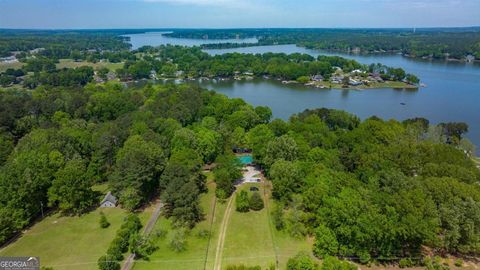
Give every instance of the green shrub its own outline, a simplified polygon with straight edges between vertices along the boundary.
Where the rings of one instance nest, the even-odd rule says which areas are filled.
[[[337,255],[339,246],[335,233],[327,227],[321,224],[315,231],[315,240],[313,250],[314,256],[321,258],[328,256]]]
[[[104,256],[101,256],[98,261],[98,266],[100,270],[119,270],[120,268],[120,263],[116,260],[108,255]]]
[[[402,268],[406,268],[414,266],[414,262],[409,258],[404,258],[399,261],[399,267]]]
[[[246,191],[242,190],[239,194],[236,195],[236,211],[241,212],[248,212],[250,207],[249,198],[248,199],[248,194]]]
[[[100,221],[99,221],[101,229],[102,228],[106,228],[110,226],[110,224],[107,219],[104,213],[102,212],[100,212]]]
[[[287,263],[287,270],[314,270],[318,269],[318,266],[307,253],[300,252],[302,253],[298,253],[295,257],[289,259]]]
[[[249,202],[250,208],[251,210],[258,211],[263,209],[264,207],[264,202],[261,196],[258,192],[254,192],[250,198]]]
[[[174,251],[177,252],[181,252],[185,251],[187,247],[186,234],[186,230],[182,228],[181,229],[175,230],[173,233],[169,243],[169,247]]]
[[[274,225],[277,230],[282,230],[285,226],[283,214],[283,208],[279,205],[275,205],[275,206],[273,209],[271,214]]]
[[[464,263],[462,259],[456,259],[454,263],[454,265],[458,267],[462,267]]]
[[[164,229],[157,229],[159,230],[155,230],[153,234],[157,239],[163,239],[168,235],[168,231]]]
[[[210,231],[205,229],[202,229],[197,232],[197,237],[203,239],[207,239],[210,235]]]
[[[324,259],[321,267],[320,270],[356,270],[359,268],[353,264],[346,261],[340,260],[338,258],[329,256]]]

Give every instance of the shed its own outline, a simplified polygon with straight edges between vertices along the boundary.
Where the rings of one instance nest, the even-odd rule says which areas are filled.
[[[102,201],[100,205],[100,207],[105,208],[111,208],[116,207],[118,201],[116,197],[112,195],[113,194],[109,191],[106,195]]]

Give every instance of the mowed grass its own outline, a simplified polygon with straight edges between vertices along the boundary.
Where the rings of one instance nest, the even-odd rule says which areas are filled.
[[[124,63],[120,63],[102,62],[93,63],[84,61],[79,61],[77,62],[71,59],[60,59],[58,65],[57,63],[57,67],[58,69],[65,68],[75,68],[85,66],[89,66],[95,68],[93,69],[97,69],[105,67],[109,69],[110,71],[114,71],[124,66]]]
[[[165,270],[191,270],[204,269],[207,253],[207,249],[209,242],[216,243],[214,234],[210,242],[207,236],[203,238],[198,236],[199,231],[204,230],[210,231],[211,221],[214,213],[215,195],[215,184],[212,180],[212,176],[209,172],[207,175],[208,185],[208,193],[201,195],[200,203],[205,215],[204,220],[197,224],[188,234],[186,238],[187,246],[186,250],[182,252],[174,252],[169,246],[170,240],[174,230],[176,229],[170,220],[162,216],[158,220],[152,234],[159,230],[163,230],[167,231],[167,235],[157,240],[158,249],[150,256],[148,261],[142,260],[136,261],[133,270],[148,270],[152,269]],[[221,223],[221,218],[215,217],[214,224]],[[221,204],[216,204],[217,207],[222,208]]]
[[[90,270],[98,269],[97,262],[98,258],[105,253],[116,232],[122,224],[123,218],[127,215],[124,210],[117,208],[106,208],[99,210],[99,209],[79,217],[66,217],[55,214],[47,217],[24,233],[21,237],[0,251],[0,256],[40,256],[41,266],[47,266],[52,267],[56,270]],[[99,212],[103,211],[111,225],[105,229],[100,228],[99,223]]]
[[[274,241],[269,222],[269,216],[267,208],[257,211],[250,211],[246,213],[236,212],[234,203],[230,219],[228,223],[223,253],[222,266],[223,269],[230,265],[236,265],[243,264],[249,266],[254,266],[258,265],[264,268],[276,263],[276,259]],[[238,190],[247,190],[251,196],[250,187],[254,186],[258,187],[262,196],[264,195],[264,188],[262,183],[249,183],[241,186]]]
[[[10,68],[14,69],[18,69],[22,67],[24,63],[19,62],[9,63],[4,62],[0,62],[0,72],[3,72]]]

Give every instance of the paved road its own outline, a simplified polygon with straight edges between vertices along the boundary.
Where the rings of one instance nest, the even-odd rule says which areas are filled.
[[[148,236],[151,232],[153,229],[155,224],[161,213],[161,209],[163,208],[164,204],[160,201],[158,201],[155,209],[147,224],[144,228],[143,233],[143,235]],[[129,270],[133,267],[135,256],[135,254],[130,253],[125,261],[125,262],[121,269],[124,270]]]

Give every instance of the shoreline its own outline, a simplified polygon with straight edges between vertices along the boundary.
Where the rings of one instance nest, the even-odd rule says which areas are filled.
[[[284,85],[292,85],[306,87],[310,90],[332,90],[330,89],[339,90],[354,90],[358,91],[367,90],[395,89],[410,90],[419,90],[422,86],[413,85],[402,82],[398,82],[392,81],[384,83],[377,83],[370,85],[362,85],[346,87],[342,86],[342,85],[329,82],[300,83],[296,81],[283,81],[279,79],[255,77],[253,78],[245,78],[241,79],[227,78],[168,78],[146,79],[127,81],[123,82],[119,81],[120,83],[129,84],[136,84],[152,82],[155,83],[170,83],[179,84],[193,82],[200,83],[205,82],[215,84],[221,82],[240,82],[265,81],[275,82]]]

